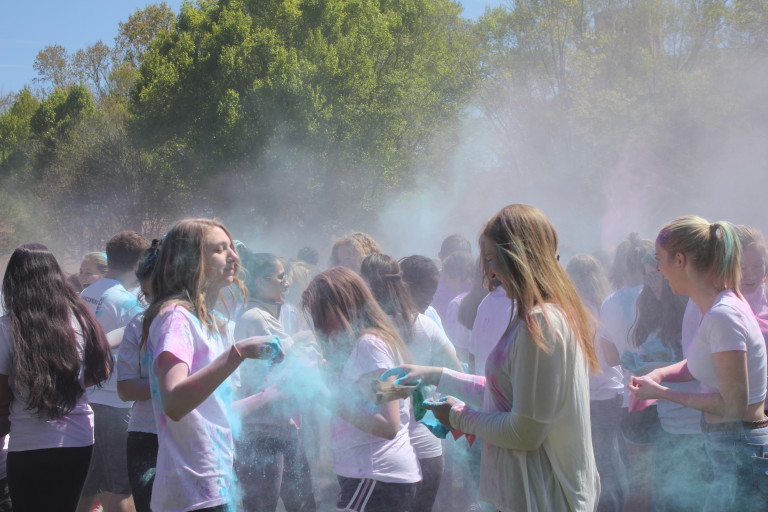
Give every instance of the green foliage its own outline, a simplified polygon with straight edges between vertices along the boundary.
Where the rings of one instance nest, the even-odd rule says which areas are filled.
[[[468,24],[459,18],[460,8],[449,0],[335,0],[331,1],[303,0],[262,2],[235,0],[197,5],[184,4],[174,31],[160,38],[147,51],[132,95],[136,117],[135,129],[151,144],[167,140],[184,141],[185,151],[176,162],[186,168],[191,178],[203,183],[223,172],[239,171],[262,183],[271,179],[265,174],[279,172],[278,186],[294,186],[290,204],[273,205],[264,197],[264,210],[300,208],[300,197],[322,198],[326,186],[340,187],[365,202],[372,202],[371,190],[402,185],[434,130],[457,113],[473,86],[476,57]],[[300,167],[299,182],[284,178]]]
[[[39,103],[28,88],[25,88],[16,95],[11,107],[0,115],[0,170],[5,167],[8,161],[14,153],[18,153],[29,138],[32,132],[30,121],[38,107]]]
[[[31,118],[30,125],[34,134],[40,137],[50,135],[54,132],[63,134],[84,116],[94,112],[94,103],[89,91],[83,86],[75,86],[65,89],[57,89],[48,97],[42,101]]]

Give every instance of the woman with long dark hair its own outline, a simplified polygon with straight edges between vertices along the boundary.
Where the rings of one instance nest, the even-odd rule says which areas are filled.
[[[460,395],[472,401],[473,407],[450,396],[425,404],[445,426],[473,435],[483,441],[480,497],[504,512],[523,510],[593,511],[599,496],[599,482],[591,442],[588,374],[598,366],[589,316],[568,276],[558,261],[557,234],[552,224],[540,210],[529,205],[513,204],[502,209],[488,221],[479,239],[486,277],[499,280],[508,297],[517,302],[517,313],[489,356],[484,377],[464,374],[445,368],[405,365],[407,375],[399,380],[406,384],[416,379],[437,384],[440,392]]]
[[[37,512],[49,510],[74,511],[89,467],[93,441],[93,415],[85,392],[86,386],[97,385],[106,380],[112,370],[113,360],[103,330],[67,280],[53,254],[43,244],[29,243],[16,248],[9,260],[2,285],[4,307],[7,314],[0,319],[0,412],[3,416],[1,435],[11,430],[8,459],[8,483],[14,510],[18,512]]]

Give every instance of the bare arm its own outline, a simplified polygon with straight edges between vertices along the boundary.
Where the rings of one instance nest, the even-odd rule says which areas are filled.
[[[728,419],[740,419],[752,420],[747,416],[748,410],[748,393],[746,351],[726,351],[712,354],[715,369],[720,390],[714,393],[694,393],[672,390],[652,380],[649,376],[631,379],[630,388],[637,398],[641,399],[650,398],[660,398],[669,400],[679,404]]]
[[[604,358],[606,363],[611,367],[616,366],[620,364],[620,355],[615,345],[615,344],[603,337],[600,337],[599,340],[600,348],[602,349]]]
[[[255,337],[239,341],[228,350],[224,352],[206,366],[193,374],[189,374],[189,366],[171,353],[166,351],[159,354],[155,360],[154,365],[159,384],[160,396],[165,414],[174,421],[178,421],[198,406],[213,393],[218,386],[239,366],[242,361],[240,354],[244,357],[257,358],[272,357],[272,349],[270,343],[273,337]]]
[[[399,413],[400,401],[396,400],[381,404],[374,410],[365,406],[365,402],[372,403],[373,398],[365,399],[366,395],[370,395],[370,382],[378,378],[384,371],[380,370],[362,376],[357,383],[356,397],[349,401],[349,396],[336,395],[334,410],[340,417],[357,428],[376,436],[391,440],[395,437],[400,428],[400,418]],[[386,380],[392,382],[397,378],[393,376]]]
[[[688,369],[687,358],[674,364],[655,369],[647,374],[658,383],[665,382],[686,382],[695,380]]]
[[[119,398],[123,401],[135,401],[148,400],[151,398],[150,383],[148,379],[131,379],[127,380],[118,381],[117,388]]]

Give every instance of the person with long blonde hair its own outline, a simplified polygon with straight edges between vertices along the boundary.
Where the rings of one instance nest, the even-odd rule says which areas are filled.
[[[149,341],[153,349],[151,388],[159,445],[151,508],[158,511],[182,511],[201,510],[221,512],[233,510],[235,496],[230,495],[233,484],[233,421],[237,421],[231,410],[234,381],[230,377],[246,358],[265,359],[282,356],[282,352],[270,337],[255,337],[233,342],[229,320],[213,309],[222,290],[238,283],[239,258],[230,234],[220,222],[208,219],[187,219],[176,222],[165,235],[151,279],[152,302],[146,312],[143,325],[143,343]]]
[[[327,362],[326,371],[336,398],[332,403],[334,413],[331,426],[331,449],[334,461],[333,469],[339,480],[340,488],[336,506],[337,511],[364,512],[407,511],[422,475],[409,436],[409,400],[394,400],[372,407],[371,384],[387,370],[410,359],[409,352],[392,323],[378,304],[363,279],[351,270],[341,267],[334,267],[316,276],[303,293],[303,306],[312,319]]]
[[[710,223],[701,217],[687,216],[673,220],[661,229],[656,240],[658,267],[675,293],[688,295],[703,315],[688,350],[686,359],[672,365],[656,369],[643,376],[631,378],[630,389],[637,399],[664,399],[701,411],[705,442],[714,475],[704,508],[708,512],[727,510],[766,510],[766,500],[757,490],[751,459],[762,451],[759,447],[768,445],[768,420],[763,411],[766,395],[766,347],[761,331],[752,311],[740,292],[741,272],[741,246],[736,228],[725,221]],[[684,391],[665,386],[664,382],[684,382],[696,379],[702,384],[701,392]]]
[[[556,231],[543,212],[533,206],[514,204],[502,209],[488,221],[479,240],[487,279],[498,279],[507,294],[517,305],[517,312],[488,358],[485,377],[464,374],[444,368],[403,365],[406,375],[399,380],[403,384],[417,379],[438,385],[438,392],[460,395],[470,402],[465,403],[450,395],[425,404],[445,426],[473,435],[484,442],[481,463],[480,497],[504,512],[524,510],[592,511],[596,508],[600,487],[591,441],[588,373],[599,368],[589,316],[569,278],[559,262]]]

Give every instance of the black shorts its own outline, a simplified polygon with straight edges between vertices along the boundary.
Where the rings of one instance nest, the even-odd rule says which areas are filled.
[[[408,510],[419,483],[390,483],[369,479],[358,479],[338,476],[340,487],[336,508],[336,512],[398,512]]]

